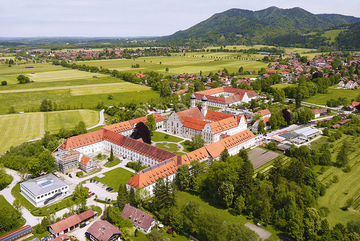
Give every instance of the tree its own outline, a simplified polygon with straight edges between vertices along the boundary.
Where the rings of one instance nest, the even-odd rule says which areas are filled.
[[[22,206],[20,200],[17,198],[16,197],[13,203],[13,207],[19,212],[21,211]]]
[[[113,148],[111,145],[110,157],[108,159],[109,162],[113,162],[115,159],[113,152]]]
[[[285,98],[285,92],[281,89],[275,89],[274,94],[274,101],[279,102],[284,100]]]
[[[237,223],[228,223],[226,226],[227,229],[226,234],[225,240],[230,241],[255,241],[259,240],[259,235],[245,226]]]
[[[108,100],[113,100],[114,97],[113,94],[110,93],[108,96]]]
[[[344,141],[342,146],[341,146],[340,150],[337,155],[336,158],[336,162],[337,166],[342,167],[346,166],[348,163],[348,149],[350,145],[347,141]]]
[[[44,99],[41,104],[40,107],[40,111],[43,112],[52,111],[52,104],[51,100]]]
[[[143,122],[138,122],[135,127],[133,132],[130,137],[134,139],[137,139],[142,138],[142,140],[146,143],[151,144],[151,139],[150,132],[148,128]]]
[[[179,166],[176,174],[175,181],[176,186],[181,190],[186,190],[189,188],[190,184],[190,177],[189,166],[186,164],[184,164]]]
[[[236,199],[234,203],[234,210],[233,208],[234,212],[238,215],[242,215],[241,214],[245,207],[245,200],[243,196],[241,195],[239,195]]]
[[[129,195],[126,188],[126,185],[120,184],[118,192],[117,201],[118,207],[119,205],[120,210],[123,210],[124,206],[129,202],[129,197],[128,197]]]
[[[15,113],[16,113],[15,107],[14,106],[10,106],[12,107],[9,107],[9,112],[10,114]]]
[[[77,133],[79,135],[87,133],[87,131],[85,123],[82,121],[81,121],[77,124],[79,125],[76,125],[74,129]]]
[[[7,85],[7,81],[2,81],[1,84],[2,86],[6,86]]]
[[[30,78],[24,75],[19,75],[17,78],[17,79],[21,85],[22,84],[29,83],[30,82]]]
[[[221,161],[226,162],[229,157],[230,156],[227,148],[226,148],[221,152],[220,159]]]
[[[222,183],[219,188],[218,191],[218,193],[222,200],[222,204],[228,208],[228,207],[232,205],[234,196],[234,186],[230,183]]]
[[[129,202],[131,206],[137,207],[137,201],[135,193],[135,191],[131,186],[129,194]]]
[[[258,128],[258,132],[260,133],[264,133],[265,131],[265,124],[263,119],[259,121]]]
[[[276,113],[272,113],[271,117],[269,119],[269,124],[270,124],[272,129],[277,130],[275,129],[280,129],[282,127],[286,126],[287,123],[286,123],[284,118],[282,114],[279,112],[274,112]]]
[[[156,131],[156,120],[153,114],[149,115],[148,114],[145,124],[148,128],[150,132],[150,135],[153,136],[155,131]]]
[[[190,142],[190,146],[192,150],[196,150],[204,146],[205,144],[205,140],[202,139],[202,135],[200,134],[198,134],[196,135],[191,138],[193,140]]]
[[[317,234],[321,227],[321,219],[316,209],[314,208],[308,208],[305,210],[304,217],[304,225],[305,231],[304,236],[310,239],[316,238]]]

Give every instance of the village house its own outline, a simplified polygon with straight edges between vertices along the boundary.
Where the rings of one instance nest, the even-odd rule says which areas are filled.
[[[150,233],[151,232],[151,228],[155,226],[155,219],[150,215],[138,209],[127,204],[126,204],[121,214],[122,218],[124,219],[128,219],[131,221],[135,228],[141,231],[146,234]]]
[[[120,236],[122,233],[120,230],[108,222],[108,221],[99,220],[95,222],[87,229],[87,231],[89,236],[87,237],[92,241],[119,241],[121,240]]]

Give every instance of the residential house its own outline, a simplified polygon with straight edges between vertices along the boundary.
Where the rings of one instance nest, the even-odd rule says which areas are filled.
[[[122,233],[120,230],[108,222],[108,221],[99,220],[95,222],[86,230],[89,234],[88,238],[92,241],[119,241],[121,240],[120,236]]]
[[[122,218],[125,219],[129,219],[136,228],[146,234],[150,233],[153,226],[155,226],[155,220],[152,215],[151,215],[140,210],[127,204],[126,204],[121,214]]]

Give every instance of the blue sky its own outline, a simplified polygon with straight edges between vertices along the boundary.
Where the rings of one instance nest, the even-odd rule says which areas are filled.
[[[284,8],[300,7],[315,14],[322,13],[335,13],[360,17],[360,0],[349,0],[345,3],[338,0],[300,0],[296,1],[282,0],[253,0],[249,1],[239,0],[229,0],[223,1],[213,0],[99,0],[13,0],[0,3],[0,26],[1,32],[0,37],[26,37],[49,36],[80,36],[89,37],[160,36],[169,35],[179,30],[184,30],[208,18],[214,14],[225,11],[231,8],[249,9],[254,11],[273,6]]]

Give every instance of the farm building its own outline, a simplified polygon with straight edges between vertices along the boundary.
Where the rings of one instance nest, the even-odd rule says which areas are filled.
[[[79,214],[75,214],[71,215],[66,218],[52,224],[48,226],[48,231],[55,237],[57,237],[62,234],[65,234],[79,227],[80,223],[85,222],[93,218],[98,214],[92,210],[88,210],[84,212]]]
[[[49,174],[42,176],[20,183],[20,193],[32,204],[36,207],[44,206],[51,202],[64,198],[66,196],[70,195],[69,185],[52,174]]]

